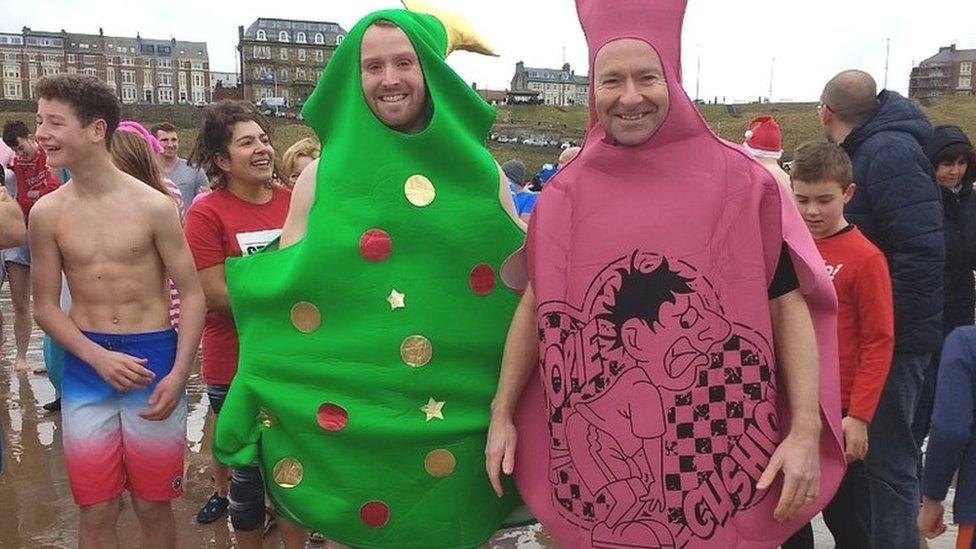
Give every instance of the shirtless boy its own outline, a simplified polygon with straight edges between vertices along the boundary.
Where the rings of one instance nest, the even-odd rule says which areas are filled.
[[[34,265],[32,272],[36,323],[66,350],[62,390],[65,458],[71,489],[79,510],[79,548],[117,547],[116,522],[121,509],[121,493],[129,489],[145,548],[171,548],[176,546],[175,522],[170,501],[181,495],[186,416],[185,384],[201,337],[205,301],[172,200],[114,167],[108,147],[120,116],[120,106],[114,92],[93,76],[63,75],[40,80],[35,89],[38,103],[36,136],[52,167],[69,169],[72,181],[40,200],[32,210],[29,229]],[[179,335],[170,327],[168,278],[172,278],[181,296],[183,307]],[[62,269],[74,300],[67,315],[59,307]]]

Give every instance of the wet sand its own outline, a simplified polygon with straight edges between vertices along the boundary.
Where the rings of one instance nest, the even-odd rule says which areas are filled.
[[[31,369],[43,366],[40,331],[35,328],[28,351],[29,371],[14,371],[13,317],[8,291],[5,284],[0,291],[0,309],[3,315],[3,334],[5,341],[0,348],[0,424],[2,428],[4,469],[0,477],[0,549],[22,549],[72,548],[76,546],[77,512],[72,500],[64,466],[59,413],[48,413],[40,406],[54,399],[54,390],[46,375],[34,373]],[[182,548],[233,548],[227,520],[222,518],[212,525],[198,525],[193,517],[212,492],[209,468],[209,447],[203,440],[213,427],[198,367],[188,382],[188,402],[186,494],[174,503]],[[537,526],[501,532],[491,541],[493,549],[525,548],[530,549],[556,547]],[[118,525],[123,548],[139,548],[138,525],[127,502]],[[832,547],[832,539],[819,517],[814,526],[818,548]],[[954,548],[955,529],[952,525],[949,532],[928,545],[931,549]],[[265,540],[265,548],[280,547],[278,534],[273,531]]]

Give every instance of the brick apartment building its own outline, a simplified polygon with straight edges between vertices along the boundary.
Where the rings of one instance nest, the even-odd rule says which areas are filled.
[[[176,104],[205,104],[211,101],[209,62],[206,43],[136,37],[122,37],[106,36],[100,28],[98,34],[38,31],[25,26],[20,33],[0,33],[0,96],[4,99],[33,99],[33,87],[41,77],[65,73],[89,74],[100,78],[113,87],[123,103]]]
[[[259,18],[245,29],[239,26],[239,49],[241,64],[240,70],[244,99],[254,102],[263,98],[278,97],[283,98],[287,105],[297,107],[303,104],[314,88],[332,54],[348,33],[338,23],[266,18]]]
[[[971,96],[976,95],[976,80],[973,73],[976,62],[976,49],[960,50],[953,45],[940,48],[937,54],[923,61],[916,67],[912,69],[909,87],[909,97],[916,98],[956,96]]]

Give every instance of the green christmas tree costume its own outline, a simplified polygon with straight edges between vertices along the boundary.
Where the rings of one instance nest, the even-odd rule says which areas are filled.
[[[226,276],[240,342],[240,365],[218,422],[214,445],[216,458],[231,466],[245,466],[260,458],[269,492],[279,512],[303,525],[356,548],[471,548],[486,541],[519,502],[510,483],[503,499],[495,497],[485,472],[484,450],[490,403],[496,386],[506,331],[517,303],[517,295],[500,282],[501,265],[521,244],[524,235],[499,202],[499,168],[483,144],[496,114],[444,61],[449,45],[448,29],[436,17],[397,10],[375,12],[358,23],[335,53],[302,112],[324,144],[306,236],[293,246],[226,262]],[[422,65],[433,111],[429,127],[411,136],[389,129],[368,109],[360,79],[360,46],[366,28],[379,18],[395,22],[411,40]]]

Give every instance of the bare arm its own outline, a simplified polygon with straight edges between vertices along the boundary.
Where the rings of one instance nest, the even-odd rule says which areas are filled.
[[[180,222],[180,209],[167,201],[157,200],[152,213],[154,242],[168,276],[174,283],[180,295],[181,310],[176,355],[172,370],[158,383],[147,401],[148,409],[139,415],[148,420],[157,421],[167,419],[179,404],[196,355],[203,327],[205,310],[204,295],[197,277],[194,264]]]
[[[231,315],[228,287],[226,283],[224,263],[222,263],[199,271],[198,274],[200,283],[205,297],[206,307],[211,310],[227,315]]]
[[[296,243],[305,235],[308,217],[316,195],[316,177],[319,160],[315,159],[307,165],[300,175],[293,190],[288,214],[284,224],[279,244],[279,249],[283,249]]]
[[[27,231],[24,218],[21,210],[18,204],[10,198],[5,188],[0,187],[0,248],[6,248],[21,245],[26,241],[27,235]]]
[[[503,494],[500,473],[512,474],[514,467],[515,451],[517,440],[513,418],[519,398],[538,361],[538,345],[535,326],[536,302],[530,283],[527,288],[514,315],[507,337],[497,390],[491,405],[491,418],[486,446],[486,468],[491,483],[500,498]]]
[[[147,361],[105,349],[87,338],[60,308],[62,259],[54,231],[55,218],[61,213],[46,196],[31,209],[31,223],[28,230],[32,249],[31,283],[33,288],[34,312],[35,321],[42,329],[69,352],[92,366],[98,374],[116,389],[123,391],[147,386],[155,376],[143,366]]]
[[[809,310],[805,300],[799,290],[795,290],[771,301],[770,305],[777,361],[786,390],[791,413],[791,433],[819,436],[821,425],[819,410],[819,360],[815,334]]]
[[[513,417],[518,400],[527,381],[538,361],[538,342],[535,329],[536,301],[530,284],[523,295],[515,312],[507,337],[502,362],[499,381],[495,396],[491,404],[492,416]]]
[[[156,247],[165,267],[168,277],[172,279],[180,296],[180,317],[178,345],[176,359],[172,372],[185,381],[189,375],[196,353],[203,327],[205,310],[205,298],[181,225],[178,208],[174,208],[172,204],[166,203],[159,206],[160,212],[154,214],[154,233]]]
[[[769,488],[781,470],[784,477],[783,488],[773,516],[780,521],[788,520],[817,498],[820,484],[819,443],[821,424],[819,409],[819,360],[814,329],[808,306],[799,290],[794,290],[769,302],[778,365],[790,408],[790,431],[777,448],[757,485],[757,489],[762,490]]]

